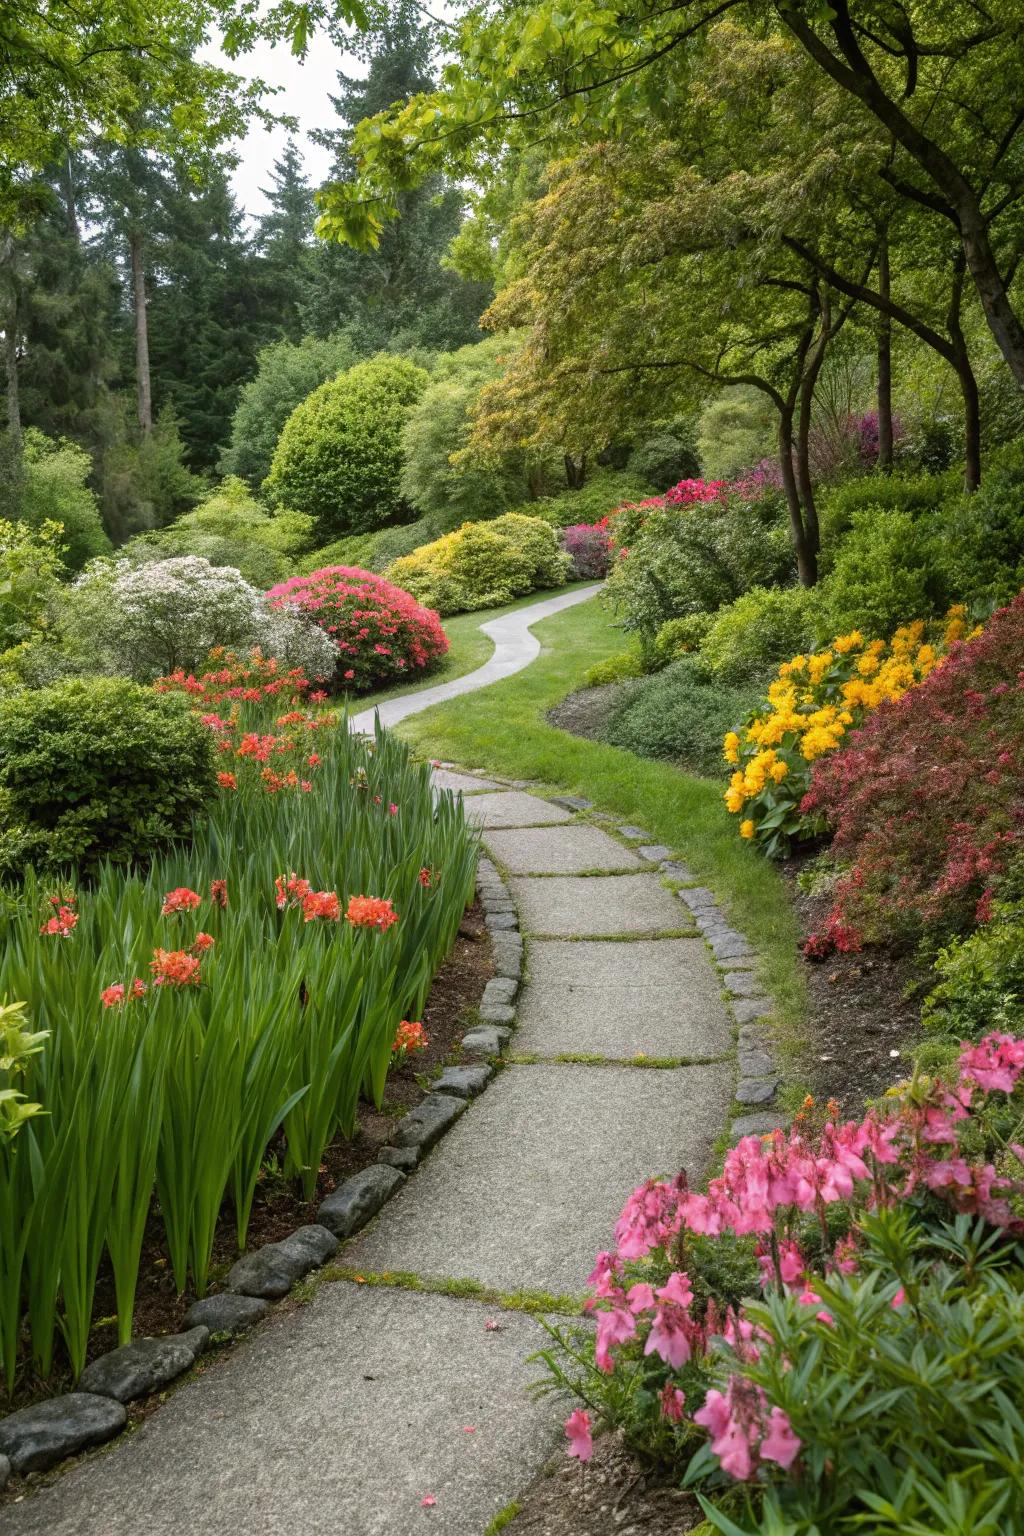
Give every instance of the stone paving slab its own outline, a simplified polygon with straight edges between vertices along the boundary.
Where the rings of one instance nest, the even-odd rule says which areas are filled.
[[[527,828],[488,832],[484,840],[490,852],[514,874],[571,874],[592,871],[609,872],[644,868],[637,855],[596,827],[584,824],[548,828]]]
[[[456,793],[461,792],[467,794],[490,790],[496,790],[501,787],[496,781],[447,769],[432,769],[431,778],[434,785],[438,790],[449,790]]]
[[[650,941],[532,941],[529,951],[529,979],[518,1005],[519,1024],[513,1050],[547,1056],[572,1052],[627,1059],[641,1053],[651,1057],[716,1057],[732,1048],[731,1029],[721,997],[720,980],[708,961],[702,941],[695,939],[666,939]]]
[[[519,1493],[551,1451],[565,1406],[531,1401],[526,1390],[540,1373],[526,1359],[547,1337],[533,1318],[453,1298],[337,1283],[324,1285],[311,1304],[294,1313],[279,1315],[251,1340],[178,1391],[132,1436],[107,1455],[72,1468],[53,1486],[3,1511],[4,1536],[313,1536],[417,1536],[427,1531],[448,1536],[479,1536],[493,1516]],[[496,1314],[499,1331],[486,1331],[485,1322]],[[437,1500],[431,1509],[421,1505],[428,1494]]]
[[[656,874],[638,874],[585,877],[554,877],[538,880],[514,878],[510,881],[513,897],[519,908],[521,929],[526,933],[583,937],[636,933],[674,932],[689,925],[685,912]]]
[[[510,790],[473,797],[465,803],[466,819],[470,824],[486,828],[513,827],[526,827],[569,822],[573,818],[568,811],[545,800],[522,791]]]
[[[722,1129],[732,1097],[732,1068],[727,1064],[662,1070],[561,1064],[507,1066],[447,1136],[444,1143],[368,1228],[341,1249],[340,1262],[369,1270],[413,1270],[427,1275],[469,1278],[507,1291],[538,1288],[561,1294],[582,1295],[596,1252],[611,1246],[613,1226],[630,1191],[655,1173],[673,1173],[685,1165],[694,1183],[705,1173],[713,1144]]]

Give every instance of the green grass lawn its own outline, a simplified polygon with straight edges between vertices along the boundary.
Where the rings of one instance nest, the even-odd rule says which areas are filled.
[[[487,662],[494,649],[493,642],[480,632],[480,626],[486,622],[548,598],[561,595],[588,583],[573,583],[556,591],[536,591],[506,606],[459,615],[444,620],[443,625],[449,640],[449,650],[440,665],[415,682],[401,681],[388,688],[366,695],[349,695],[347,702],[352,713],[374,708],[389,698],[420,691],[462,676]]]
[[[592,799],[598,807],[644,826],[658,840],[677,850],[698,878],[714,889],[736,923],[760,952],[764,983],[777,1005],[780,1023],[796,1027],[805,1011],[805,990],[798,957],[798,927],[780,873],[738,837],[735,819],[726,812],[722,799],[724,783],[690,777],[667,764],[643,759],[621,749],[572,736],[548,724],[545,712],[578,687],[591,666],[623,649],[623,636],[596,598],[538,624],[534,632],[542,644],[542,655],[522,673],[445,705],[438,705],[403,722],[398,729],[421,755],[441,758],[516,778],[525,778]],[[459,648],[471,642],[460,633]]]

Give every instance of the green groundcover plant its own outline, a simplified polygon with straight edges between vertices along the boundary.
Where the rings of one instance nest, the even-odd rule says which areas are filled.
[[[11,1089],[40,1109],[10,1138],[0,1137],[0,1362],[8,1391],[28,1359],[43,1378],[53,1369],[57,1343],[76,1377],[84,1363],[98,1271],[106,1254],[114,1273],[119,1339],[129,1339],[143,1238],[155,1194],[176,1288],[206,1291],[216,1226],[226,1200],[242,1248],[255,1186],[271,1140],[285,1171],[311,1198],[324,1148],[335,1135],[352,1136],[361,1094],[380,1106],[399,1024],[417,1020],[436,969],[451,947],[475,877],[476,841],[451,795],[433,796],[428,773],[392,738],[359,739],[307,692],[306,680],[263,661],[221,657],[204,677],[167,678],[163,688],[191,696],[219,759],[219,796],[192,843],[155,857],[144,873],[102,863],[89,883],[28,876],[0,906],[0,1002],[24,1004],[25,1027],[40,1032],[37,1053],[0,1066],[0,1095]]]

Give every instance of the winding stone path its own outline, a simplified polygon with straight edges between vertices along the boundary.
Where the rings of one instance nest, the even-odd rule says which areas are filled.
[[[525,944],[525,978],[506,1064],[374,1222],[345,1244],[337,1257],[346,1277],[322,1283],[306,1306],[278,1310],[235,1350],[178,1391],[129,1440],[67,1472],[54,1485],[4,1512],[3,1529],[13,1536],[223,1536],[409,1536],[421,1532],[481,1536],[494,1515],[523,1490],[559,1441],[564,1405],[527,1395],[540,1370],[526,1359],[547,1340],[538,1322],[511,1304],[514,1293],[542,1292],[580,1299],[596,1252],[611,1243],[613,1223],[631,1188],[652,1174],[686,1166],[695,1179],[704,1171],[732,1104],[735,1067],[732,1024],[717,973],[688,904],[677,898],[627,837],[601,829],[582,810],[446,769],[436,771],[438,786],[461,791],[490,856],[511,887]],[[508,645],[522,646],[527,623],[589,595],[579,592],[521,611]],[[434,702],[432,690],[392,703],[389,720]],[[502,1293],[483,1305],[466,1281]]]
[[[385,726],[392,726],[412,714],[507,678],[529,665],[540,654],[541,644],[531,632],[532,625],[591,598],[601,589],[598,583],[534,603],[480,626],[481,631],[494,641],[495,649],[490,659],[484,665],[470,673],[432,688],[386,700],[374,709],[364,711],[350,719],[351,729],[368,733],[373,732],[375,717]]]

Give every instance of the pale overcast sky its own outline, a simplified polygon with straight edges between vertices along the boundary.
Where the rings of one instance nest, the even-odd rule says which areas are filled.
[[[307,138],[310,129],[335,127],[337,119],[328,95],[336,90],[338,68],[356,76],[365,73],[365,66],[338,50],[321,34],[314,37],[304,62],[291,55],[286,43],[273,48],[263,43],[236,60],[227,59],[218,48],[205,48],[203,56],[247,78],[258,77],[281,90],[268,104],[272,111],[294,115],[301,127],[295,139],[304,159],[306,173],[314,187],[327,175],[331,157],[329,152]],[[267,185],[274,161],[280,157],[289,136],[285,129],[267,130],[255,123],[244,141],[235,146],[242,158],[232,178],[237,199],[249,215],[256,216],[267,209],[261,189]]]

